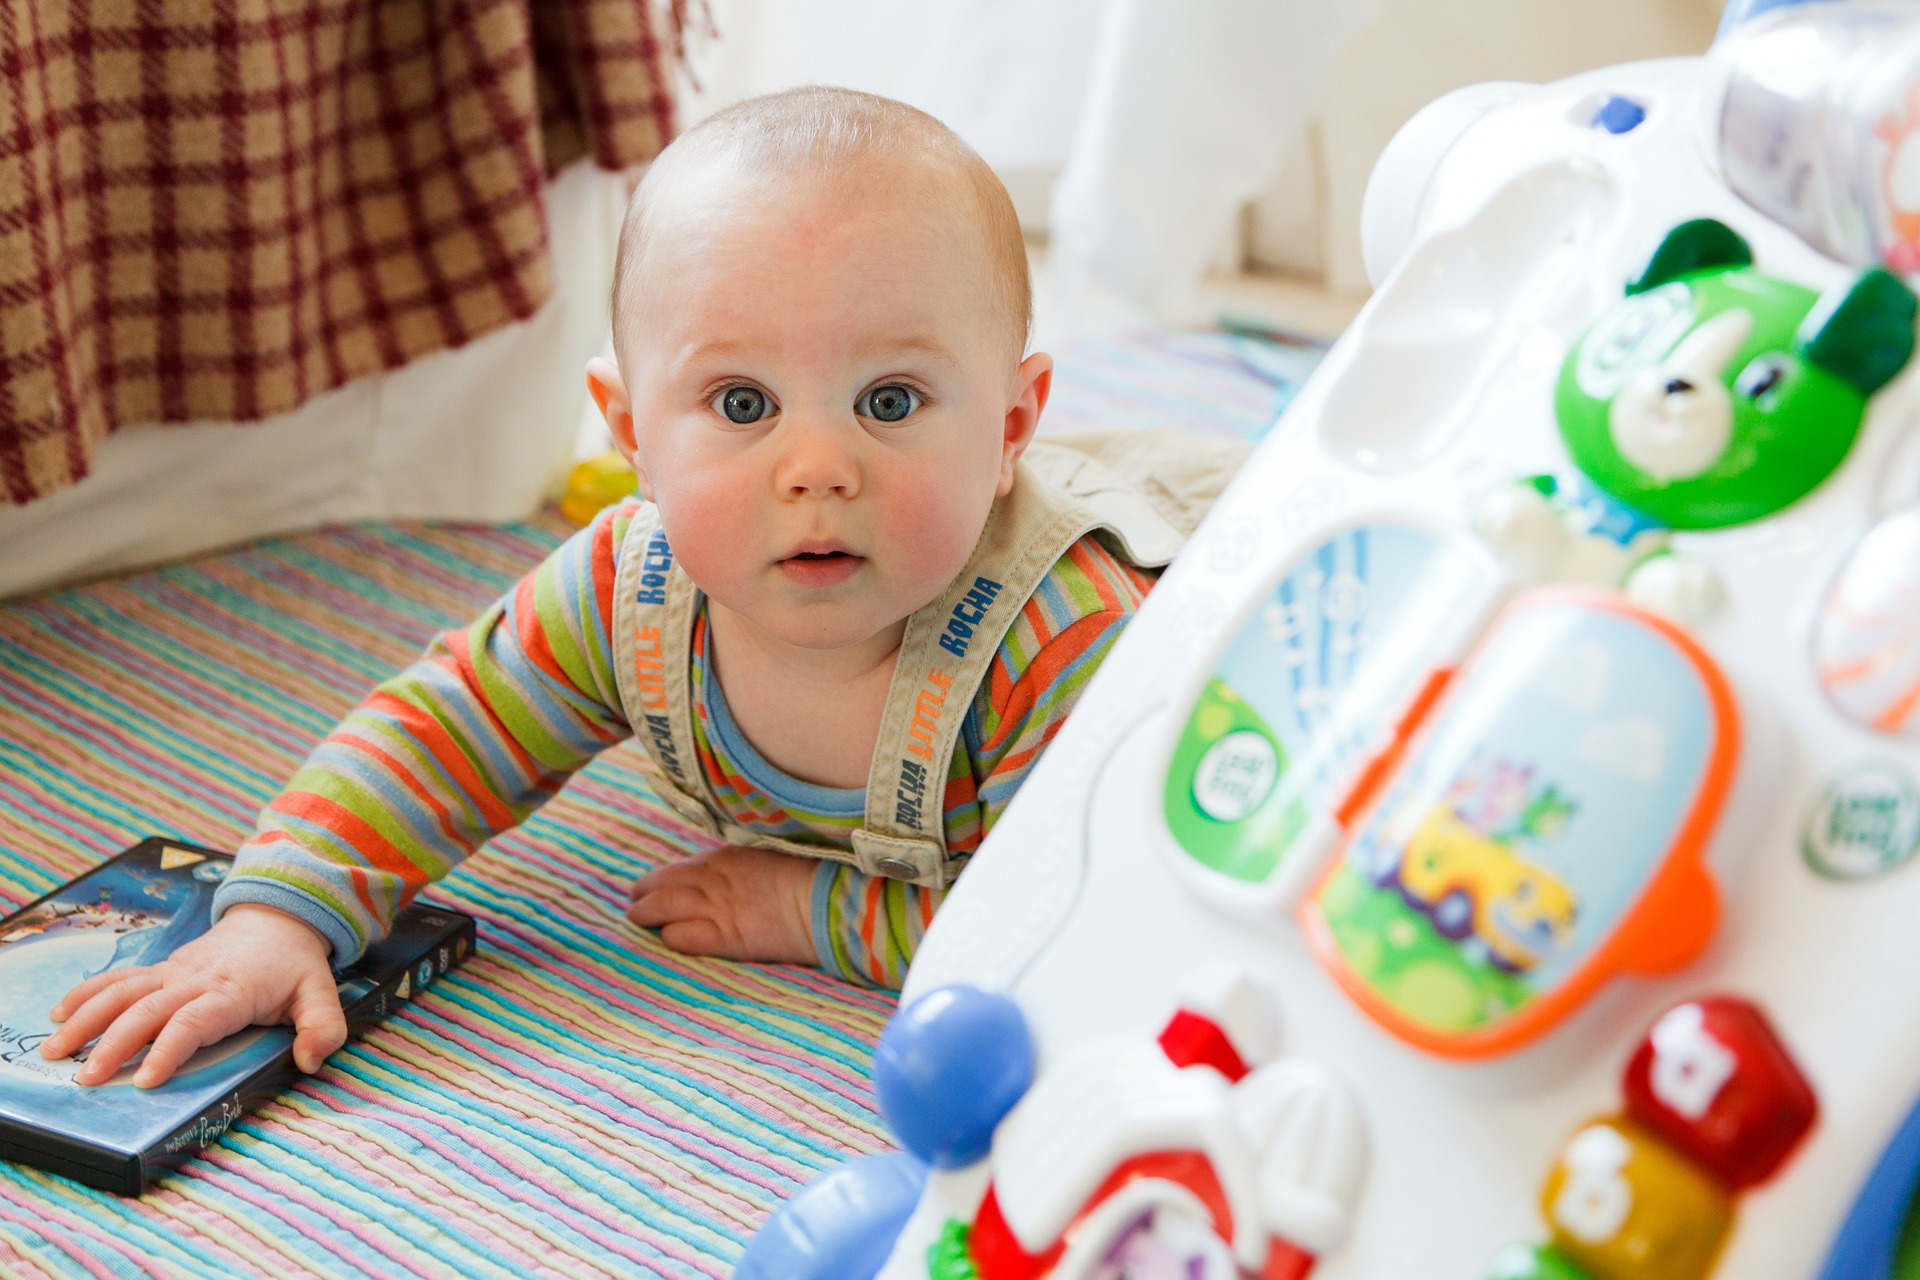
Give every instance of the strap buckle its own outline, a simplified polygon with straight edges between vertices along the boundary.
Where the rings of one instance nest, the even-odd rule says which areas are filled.
[[[851,833],[855,864],[863,873],[910,882],[937,889],[946,887],[949,879],[945,851],[939,843],[927,839],[895,836],[860,828]]]

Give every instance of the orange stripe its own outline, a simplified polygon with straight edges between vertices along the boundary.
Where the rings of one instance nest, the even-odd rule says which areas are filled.
[[[1034,647],[1038,652],[1043,652],[1055,639],[1049,615],[1037,592],[1023,605],[1020,617],[1033,635]]]
[[[511,754],[517,767],[527,774],[539,774],[541,766],[511,733],[489,704],[480,683],[470,649],[470,635],[465,631],[446,632],[441,638],[446,648],[445,656],[437,657],[430,651],[427,660],[453,672],[465,688],[472,702],[485,713],[496,738]],[[436,727],[444,727],[427,709],[402,701],[397,705],[411,709],[412,714],[429,716]]]
[[[880,949],[876,944],[876,925],[882,915],[881,906],[884,898],[885,882],[878,880],[870,880],[865,887],[866,902],[860,929],[860,936],[869,958],[869,975],[883,984],[887,978],[880,960]]]
[[[1102,548],[1093,548],[1091,536],[1082,539],[1069,548],[1065,558],[1081,571],[1098,596],[1106,613],[1120,610],[1125,607],[1115,591],[1111,573],[1102,570],[1110,570],[1115,564],[1113,557]]]
[[[1845,683],[1875,673],[1884,663],[1884,654],[1876,653],[1864,658],[1849,662],[1840,662],[1818,667],[1818,673],[1823,682],[1828,684]]]
[[[534,585],[535,575],[530,574],[519,582],[514,589],[510,617],[510,630],[526,657],[548,677],[570,688],[574,686],[553,653],[537,608]]]
[[[350,810],[329,799],[311,792],[287,791],[273,803],[270,811],[299,818],[328,830],[377,870],[395,877],[405,885],[404,896],[409,898],[428,881],[428,875],[381,835],[378,830]],[[356,892],[369,914],[377,920],[385,917],[376,909],[363,886],[356,883]]]
[[[1024,729],[1034,714],[1040,696],[1047,692],[1064,671],[1098,643],[1112,623],[1130,616],[1125,612],[1109,612],[1083,616],[1065,629],[1057,639],[1039,652],[1002,701],[998,701],[999,721],[990,740],[982,744],[984,750],[991,751],[1002,746],[1016,727]],[[1009,767],[1002,762],[993,772],[997,775]]]
[[[613,595],[617,572],[615,526],[622,516],[632,505],[623,503],[597,528],[591,544],[590,555],[592,570],[592,584],[598,613],[604,625],[611,629],[614,615]],[[631,515],[625,517],[630,524]]]
[[[428,711],[387,692],[376,690],[364,704],[369,710],[380,711],[392,716],[449,774],[464,793],[476,802],[484,822],[493,827],[502,828],[516,825],[519,819],[482,776],[443,723]],[[502,725],[498,736],[524,764],[526,773],[535,777],[541,774]],[[344,740],[366,741],[358,732],[344,728],[339,734]]]
[[[948,779],[943,796],[943,807],[950,810],[960,806],[972,803],[977,800],[978,792],[977,784],[970,771]]]
[[[1920,682],[1916,682],[1890,705],[1874,722],[1874,728],[1889,733],[1896,732],[1920,705]]]
[[[1121,571],[1126,577],[1137,593],[1135,604],[1136,608],[1159,581],[1161,571],[1140,569],[1124,562],[1116,562]]]
[[[358,738],[357,743],[361,754],[379,763],[411,793],[435,814],[442,831],[469,854],[477,846],[460,835],[450,810],[441,804],[419,775],[367,738]]]

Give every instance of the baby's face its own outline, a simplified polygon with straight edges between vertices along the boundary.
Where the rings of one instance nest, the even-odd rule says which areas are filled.
[[[623,359],[633,423],[632,457],[680,564],[709,597],[788,645],[835,649],[883,636],[949,586],[971,554],[996,496],[1005,493],[1045,398],[1050,362],[1040,355],[1022,364],[994,295],[987,250],[963,214],[963,195],[929,190],[913,176],[880,174],[845,196],[786,181],[734,181],[675,197],[660,209]]]

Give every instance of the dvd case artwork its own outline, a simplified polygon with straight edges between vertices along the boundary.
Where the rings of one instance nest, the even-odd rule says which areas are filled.
[[[289,1027],[252,1028],[199,1051],[164,1086],[140,1090],[131,1083],[138,1057],[100,1086],[80,1086],[73,1079],[84,1057],[48,1062],[37,1050],[54,1028],[48,1011],[74,985],[104,970],[157,963],[210,927],[213,895],[233,862],[227,853],[154,837],[0,921],[0,1156],[110,1190],[139,1193],[155,1175],[215,1141],[245,1111],[294,1079]],[[466,959],[476,945],[473,920],[463,914],[415,905],[400,914],[392,933],[336,978],[350,1030],[362,1029]]]

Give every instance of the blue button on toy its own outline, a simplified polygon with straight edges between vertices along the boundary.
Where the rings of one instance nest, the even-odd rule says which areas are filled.
[[[1616,95],[1608,98],[1597,110],[1592,120],[1593,126],[1615,135],[1627,133],[1640,125],[1646,117],[1646,110],[1641,104],[1629,98]]]
[[[988,1154],[994,1129],[1032,1083],[1035,1067],[1034,1045],[1023,1014],[1009,997],[970,986],[959,985],[933,990],[896,1014],[876,1046],[873,1076],[878,1105],[891,1131],[906,1149],[936,1167],[951,1169],[972,1164]]]

